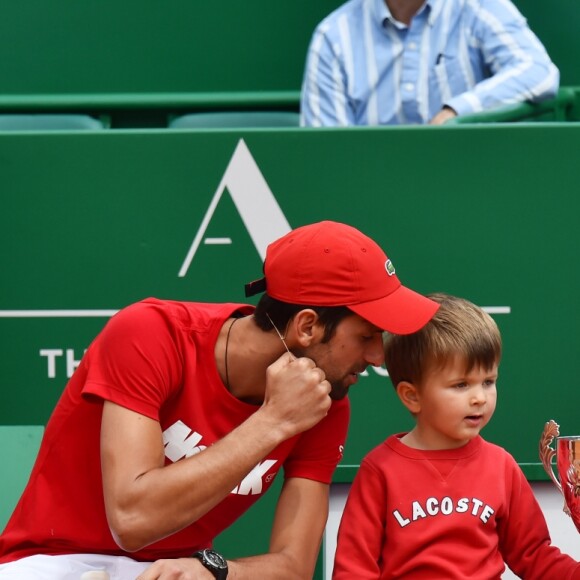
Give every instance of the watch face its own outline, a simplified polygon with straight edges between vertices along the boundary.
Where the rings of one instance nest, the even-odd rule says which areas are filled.
[[[205,558],[209,561],[211,565],[215,566],[216,568],[220,568],[227,569],[227,563],[225,559],[221,555],[216,552],[212,550],[205,550],[204,552]]]

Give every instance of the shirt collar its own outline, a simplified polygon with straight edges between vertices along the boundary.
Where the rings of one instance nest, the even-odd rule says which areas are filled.
[[[383,28],[386,20],[396,22],[393,17],[385,1],[386,0],[372,0],[372,5],[376,22]],[[426,8],[429,12],[428,19],[429,23],[432,27],[442,10],[443,0],[425,0]]]

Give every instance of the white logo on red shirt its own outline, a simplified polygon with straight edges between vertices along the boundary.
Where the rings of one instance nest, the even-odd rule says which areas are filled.
[[[181,421],[178,421],[163,432],[163,441],[165,445],[165,455],[170,461],[175,462],[182,458],[192,456],[207,448],[205,445],[198,445],[203,436],[194,431],[194,432]]]
[[[204,450],[207,446],[199,444],[203,436],[196,431],[194,431],[181,421],[178,421],[163,432],[163,440],[165,447],[165,455],[170,461],[175,462],[186,457],[190,457]],[[266,476],[267,472],[278,462],[274,459],[267,459],[257,464],[243,480],[233,489],[231,493],[241,495],[256,495],[263,493],[263,479],[268,483],[273,480],[275,473]]]
[[[435,517],[440,515],[447,516],[453,513],[467,513],[472,516],[477,517],[485,524],[488,523],[489,518],[495,513],[494,509],[477,498],[461,498],[455,502],[452,498],[446,496],[440,500],[433,497],[428,498],[423,504],[418,501],[413,501],[411,512],[403,516],[398,510],[394,510],[393,514],[400,527],[404,527],[419,520],[429,517]]]

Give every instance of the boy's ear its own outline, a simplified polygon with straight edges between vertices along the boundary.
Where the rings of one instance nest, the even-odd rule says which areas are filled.
[[[325,329],[320,325],[318,315],[313,309],[305,309],[299,311],[293,318],[290,323],[291,330],[293,334],[294,341],[298,343],[302,347],[308,347],[314,342],[319,342],[322,338]]]
[[[412,414],[417,414],[420,410],[420,405],[419,394],[416,386],[409,382],[405,381],[402,381],[397,385],[396,390],[397,394],[401,401]]]

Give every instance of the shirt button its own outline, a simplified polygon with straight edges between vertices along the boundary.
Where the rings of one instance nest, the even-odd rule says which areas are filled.
[[[409,92],[414,90],[414,84],[412,83],[405,83],[404,85],[404,89]]]
[[[408,44],[408,48],[411,50],[415,50],[417,47],[416,43],[415,42],[411,42]]]

